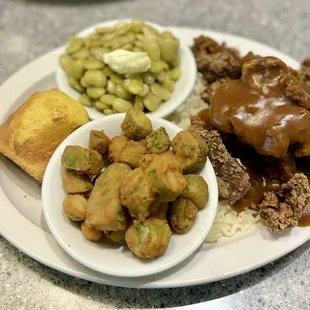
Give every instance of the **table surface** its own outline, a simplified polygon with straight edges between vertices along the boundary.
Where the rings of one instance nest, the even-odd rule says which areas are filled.
[[[63,44],[67,37],[89,25],[109,19],[116,19],[126,17],[137,17],[165,25],[185,26],[208,29],[236,34],[266,43],[292,56],[300,61],[310,54],[310,6],[308,0],[292,1],[286,0],[260,1],[250,0],[218,1],[196,0],[104,0],[100,1],[56,0],[0,0],[0,84],[27,62]],[[230,279],[211,284],[177,289],[150,290],[117,288],[96,284],[68,276],[44,266],[21,253],[0,236],[0,309],[95,309],[171,307],[190,305],[210,301],[203,309],[232,309],[310,309],[310,298],[308,293],[310,285],[310,242],[275,262],[252,272]]]

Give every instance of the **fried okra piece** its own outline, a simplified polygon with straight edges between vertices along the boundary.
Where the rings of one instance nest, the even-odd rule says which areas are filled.
[[[69,195],[67,196],[66,196],[63,202],[63,209],[65,214],[73,221],[84,221],[86,217],[87,205],[87,200],[81,195]]]
[[[113,162],[117,162],[122,149],[128,140],[125,136],[116,136],[111,139],[108,152],[108,157],[109,161]]]
[[[93,242],[98,241],[102,238],[102,231],[99,230],[93,227],[88,226],[84,221],[81,225],[81,229],[82,233],[86,239]]]
[[[67,171],[69,172],[65,172],[62,178],[63,184],[65,189],[68,194],[76,194],[85,193],[91,190],[92,190],[93,186],[88,176],[80,174],[74,171]]]
[[[150,120],[142,111],[136,109],[132,109],[127,112],[124,120],[121,125],[121,127],[125,135],[130,139],[136,140],[140,140],[144,138],[151,133],[152,129],[152,124]]]
[[[186,186],[181,196],[186,199],[190,200],[196,205],[198,209],[203,209],[206,205],[208,201],[209,197],[208,185],[207,183],[202,176],[198,175],[188,174],[190,175],[185,175],[186,182]]]
[[[120,180],[125,177],[127,173],[132,170],[126,165],[121,163],[114,163],[107,167],[98,178],[92,191],[88,203],[86,218],[86,223],[88,225],[104,231],[118,231],[126,228],[127,220],[127,216],[126,212],[122,207],[120,199]]]
[[[162,201],[172,201],[176,199],[183,191],[186,185],[186,182],[184,177],[180,171],[177,160],[173,160],[174,156],[173,155],[164,153],[160,155],[154,154],[148,154],[143,156],[140,162],[140,166],[145,172],[151,181],[152,183],[154,193],[156,193]]]
[[[200,135],[186,131],[182,131],[177,134],[172,141],[172,145],[174,152],[174,154],[178,159],[185,173],[190,173],[196,170],[203,168],[206,163],[207,159],[208,148],[206,143]]]
[[[95,130],[91,130],[90,132],[89,139],[89,145],[90,149],[97,151],[99,154],[103,156],[108,150],[109,144],[110,144],[110,140],[108,136],[102,131]]]
[[[121,151],[117,160],[118,162],[126,164],[132,168],[137,168],[141,159],[143,155],[147,154],[147,151],[145,147],[141,146],[138,142],[130,140],[126,142]]]
[[[151,212],[150,213],[149,218],[166,219],[167,219],[167,217],[169,209],[169,203],[167,202],[160,202],[157,208],[153,208],[153,211],[150,207]]]
[[[126,243],[125,242],[125,238],[126,230],[124,229],[125,230],[115,231],[105,231],[104,233],[106,237],[114,242],[122,244]]]
[[[165,129],[166,128],[160,127],[149,134],[144,140],[144,144],[146,149],[147,149],[148,153],[160,154],[165,152],[169,150],[171,143],[170,139]]]
[[[180,197],[173,202],[172,205],[170,212],[170,225],[173,231],[179,234],[184,234],[188,232],[192,227],[194,224],[198,210],[198,209],[194,203],[190,200],[186,199]]]
[[[164,254],[167,250],[170,241],[171,235],[171,231],[169,226],[166,220],[151,218],[142,223],[134,223],[127,231],[125,237],[126,243],[129,248],[137,257],[150,259]]]
[[[61,160],[63,167],[72,170],[90,175],[98,174],[100,172],[104,165],[102,157],[98,152],[94,150],[90,150],[79,146],[67,146],[64,151]]]
[[[154,195],[152,189],[152,184],[142,168],[138,168],[126,174],[120,183],[120,196],[122,205],[127,208],[129,212],[132,217],[143,221],[149,214],[149,209],[150,205],[154,199]]]

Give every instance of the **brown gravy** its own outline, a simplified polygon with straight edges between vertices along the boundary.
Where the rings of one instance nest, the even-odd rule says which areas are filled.
[[[296,78],[285,64],[277,58],[271,57],[262,57],[243,64],[242,77],[240,80],[234,80],[224,83],[216,92],[212,100],[210,110],[210,119],[214,126],[222,133],[233,134],[239,136],[242,140],[256,149],[257,153],[266,156],[271,156],[279,159],[283,158],[288,151],[289,147],[294,147],[293,154],[298,157],[310,156],[310,89]]]
[[[224,135],[223,138],[225,145],[234,158],[238,158],[239,163],[240,163],[250,176],[250,181],[252,186],[246,195],[231,207],[239,213],[252,205],[250,204],[257,204],[262,201],[264,192],[274,190],[278,190],[280,186],[280,182],[278,180],[284,181],[296,172],[302,170],[308,177],[310,182],[310,172],[308,173],[304,171],[304,167],[309,166],[309,161],[305,160],[302,161],[299,159],[300,164],[296,169],[295,164],[291,157],[286,157],[282,160],[274,161],[266,164],[265,157],[259,155],[250,147],[245,145],[235,138],[230,135]],[[211,109],[207,108],[200,111],[197,116],[201,121],[205,122],[208,128],[214,128],[210,120],[209,113]],[[310,204],[305,210],[299,221],[299,226],[310,226]],[[269,177],[266,176],[266,170],[267,168]],[[270,175],[274,175],[276,178],[270,178]]]
[[[303,213],[300,219],[299,218],[298,226],[303,227],[305,227],[310,226],[310,208],[309,204],[308,204]]]

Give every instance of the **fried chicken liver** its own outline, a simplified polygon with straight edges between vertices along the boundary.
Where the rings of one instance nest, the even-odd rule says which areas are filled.
[[[278,191],[265,192],[263,201],[257,206],[262,223],[268,227],[272,231],[283,231],[287,229],[298,225],[298,222],[310,197],[310,188],[308,178],[302,173],[296,173],[287,183],[283,183]]]
[[[215,92],[225,81],[240,78],[241,74],[241,59],[238,51],[234,49],[226,47],[226,44],[219,44],[211,38],[203,36],[200,36],[194,40],[194,44],[192,49],[195,57],[199,72],[201,72],[206,82],[206,88],[202,95],[202,99],[208,103],[210,103]]]
[[[208,156],[214,168],[217,177],[219,192],[219,198],[231,205],[239,200],[247,193],[251,186],[248,173],[240,166],[236,159],[235,159],[230,155],[222,141],[220,133],[214,129],[209,129],[204,125],[206,124],[197,118],[193,117],[192,120],[192,124],[189,129],[189,131],[195,132],[201,135],[205,140],[208,146],[209,150]]]

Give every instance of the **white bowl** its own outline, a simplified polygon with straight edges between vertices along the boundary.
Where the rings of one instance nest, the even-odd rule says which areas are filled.
[[[176,83],[170,99],[161,104],[158,110],[154,112],[149,112],[148,115],[155,117],[165,117],[174,111],[178,106],[184,102],[191,92],[195,83],[197,71],[196,63],[191,50],[179,37],[180,42],[180,66],[182,73],[181,77]],[[56,80],[59,89],[71,97],[78,100],[81,94],[69,86],[66,74],[59,65],[56,71]],[[111,26],[121,21],[120,19],[94,25],[84,30],[77,34],[79,36],[84,37],[94,32],[96,28]],[[92,107],[85,107],[88,112],[90,119],[98,119],[106,116]],[[146,21],[146,23],[151,25],[160,31],[168,30],[168,29]],[[179,36],[176,33],[175,37]]]
[[[173,234],[167,251],[163,256],[148,261],[136,258],[126,247],[110,246],[106,247],[104,241],[100,243],[93,243],[86,240],[83,236],[79,228],[75,223],[71,222],[63,212],[62,203],[67,194],[62,185],[62,177],[64,170],[61,165],[61,156],[64,150],[67,145],[79,145],[83,147],[88,147],[89,132],[94,129],[99,130],[104,130],[106,134],[110,137],[122,134],[120,126],[125,114],[117,114],[87,123],[69,136],[57,149],[51,159],[46,170],[43,182],[42,195],[43,209],[46,221],[53,235],[62,248],[75,259],[87,267],[106,274],[124,277],[133,277],[149,275],[168,269],[184,260],[196,250],[202,243],[206,237],[212,225],[216,213],[218,201],[218,191],[216,179],[212,166],[208,160],[206,166],[201,170],[200,175],[204,177],[209,186],[209,200],[207,205],[204,209],[199,211],[197,217],[195,224],[187,234],[181,235]],[[154,129],[164,126],[171,139],[182,129],[165,120],[151,118]]]

